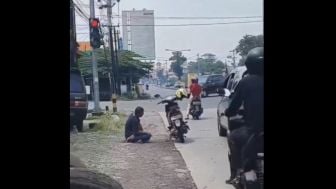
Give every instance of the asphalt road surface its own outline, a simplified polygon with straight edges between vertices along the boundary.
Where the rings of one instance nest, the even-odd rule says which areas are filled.
[[[228,150],[227,139],[218,135],[216,112],[216,109],[213,108],[209,109],[205,109],[203,114],[200,120],[188,120],[188,124],[191,129],[186,135],[185,143],[180,143],[176,142],[175,145],[182,155],[198,188],[199,189],[233,189],[232,185],[227,185],[225,181],[230,175],[228,157]],[[164,121],[166,126],[168,125],[164,112],[159,112]]]

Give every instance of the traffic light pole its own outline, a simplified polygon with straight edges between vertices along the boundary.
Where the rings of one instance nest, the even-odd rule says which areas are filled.
[[[93,83],[94,91],[93,89],[94,99],[94,108],[93,112],[95,113],[99,113],[103,111],[101,109],[100,107],[99,90],[99,83],[97,67],[97,63],[95,53],[95,49],[96,48],[92,47],[92,55],[91,53],[92,61],[92,67],[93,79]],[[90,0],[90,17],[91,19],[95,18],[95,11],[94,4],[94,0]]]

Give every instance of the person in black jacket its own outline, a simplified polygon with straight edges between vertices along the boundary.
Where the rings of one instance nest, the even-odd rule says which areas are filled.
[[[245,125],[231,132],[228,138],[228,142],[231,154],[230,161],[231,170],[231,174],[230,178],[225,182],[232,184],[234,179],[238,176],[238,172],[243,168],[242,161],[242,150],[247,141],[251,135],[251,134],[256,133],[263,131],[264,123],[264,102],[263,104],[264,96],[264,79],[263,74],[264,58],[263,47],[258,47],[249,51],[246,59],[245,64],[247,68],[248,76],[244,77],[239,83],[236,88],[232,97],[232,100],[229,106],[226,110],[225,115],[228,117],[236,115],[241,107],[242,105],[244,110],[244,115]]]
[[[140,106],[136,108],[134,114],[131,114],[128,119],[125,126],[125,134],[126,142],[130,142],[134,143],[139,141],[140,140],[143,142],[141,143],[145,143],[149,141],[152,135],[150,133],[144,132],[141,124],[140,123],[140,116],[141,118],[144,114],[144,109]]]

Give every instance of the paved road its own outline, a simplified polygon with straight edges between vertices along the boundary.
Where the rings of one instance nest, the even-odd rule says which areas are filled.
[[[232,185],[228,185],[224,182],[229,176],[229,168],[227,155],[228,151],[227,141],[225,137],[218,137],[216,114],[217,105],[221,98],[216,95],[205,98],[202,99],[202,106],[205,108],[201,120],[189,120],[188,123],[192,130],[187,135],[186,144],[176,143],[176,147],[180,151],[195,182],[198,188],[199,189],[232,189]],[[136,106],[143,106],[146,112],[159,112],[167,126],[167,122],[163,112],[165,106],[156,104],[161,100],[159,99],[152,99],[150,100],[124,101],[118,101],[117,104],[118,108],[128,112],[133,111]],[[150,85],[148,93],[152,95],[159,94],[163,97],[174,94],[175,90],[163,88],[152,85]],[[182,110],[186,110],[188,100],[179,101],[179,104]],[[112,102],[101,102],[101,108],[108,106],[112,109]],[[90,106],[93,107],[91,101]],[[187,115],[185,111],[183,115]]]
[[[228,153],[227,138],[218,136],[216,116],[216,109],[212,108],[210,109],[205,109],[204,113],[202,116],[201,120],[189,120],[188,123],[191,129],[188,133],[184,144],[180,143],[175,143],[175,145],[182,155],[198,188],[199,189],[233,189],[232,185],[227,185],[225,181],[229,176],[229,167],[227,153]],[[166,125],[168,124],[166,120],[163,112],[159,112]]]
[[[151,100],[147,100],[125,101],[117,101],[117,107],[125,111],[132,111],[136,108],[135,107],[140,105],[140,106],[144,107],[146,111],[153,111],[160,112],[164,110],[164,105],[157,105],[157,103],[161,100],[159,99],[152,99]],[[176,91],[175,89],[171,89],[163,88],[154,85],[150,85],[149,90],[145,91],[153,96],[156,94],[161,94],[159,95],[163,98],[170,95],[174,95]],[[203,108],[217,108],[217,106],[221,98],[218,95],[214,94],[210,96],[202,99],[202,104]],[[182,100],[184,101],[179,101],[178,103],[182,110],[186,110],[188,101],[187,99]],[[112,102],[106,101],[101,101],[100,105],[102,109],[105,109],[105,106],[109,106],[110,109],[112,109]],[[91,100],[89,103],[89,110],[93,110],[93,103]]]

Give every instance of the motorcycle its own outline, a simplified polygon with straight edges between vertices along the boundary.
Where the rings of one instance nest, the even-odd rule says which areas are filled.
[[[194,120],[198,120],[200,116],[203,112],[203,109],[201,105],[201,100],[200,98],[196,98],[192,100],[191,103],[190,107],[189,114],[192,115],[192,116]]]
[[[244,146],[242,150],[243,164],[243,171],[238,173],[237,178],[233,185],[237,189],[263,189],[264,162],[263,140],[264,136],[263,132],[259,133],[253,133],[249,138]],[[229,117],[229,133],[236,129],[239,128],[245,124],[243,118],[237,116],[233,118]],[[229,160],[231,163],[231,155],[229,150]],[[244,112],[241,109],[239,113],[240,115]],[[235,170],[230,170],[233,171]]]
[[[243,168],[244,168],[242,172],[238,173],[237,180],[233,183],[232,183],[235,188],[238,189],[263,189],[264,187],[264,159],[263,140],[264,136],[263,131],[262,133],[258,133],[252,134],[248,141],[243,150]],[[253,151],[253,155],[244,155],[244,151]]]
[[[237,174],[237,178],[233,184],[236,189],[263,189],[264,161],[264,156],[263,143],[264,133],[263,132],[259,133],[253,133],[249,138],[244,146],[242,150],[243,164],[243,171]],[[245,125],[244,116],[245,113],[243,109],[239,109],[238,115],[232,117],[228,117],[229,134],[234,130],[239,128]],[[229,150],[228,158],[231,163],[231,155]],[[229,96],[231,92],[227,91],[226,92],[225,96]],[[230,171],[235,171],[234,169]]]
[[[165,104],[165,110],[167,119],[169,124],[170,138],[171,139],[172,138],[179,139],[181,143],[184,143],[185,142],[184,135],[187,134],[188,130],[190,130],[189,125],[188,127],[187,122],[183,121],[183,116],[178,105],[176,101],[176,97],[174,96],[171,96],[167,97],[158,103],[159,104]]]

